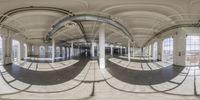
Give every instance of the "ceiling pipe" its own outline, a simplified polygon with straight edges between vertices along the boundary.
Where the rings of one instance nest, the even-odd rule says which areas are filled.
[[[68,21],[74,21],[72,22],[79,21],[77,22],[86,21],[96,21],[108,24],[113,26],[122,31],[127,37],[128,38],[133,42],[133,38],[131,34],[128,30],[127,28],[117,21],[113,20],[113,19],[101,16],[94,15],[88,14],[81,14],[77,15],[71,16],[66,16],[53,25],[52,26],[51,30],[48,32],[48,36],[47,37],[51,38],[55,33],[65,26],[65,22]]]

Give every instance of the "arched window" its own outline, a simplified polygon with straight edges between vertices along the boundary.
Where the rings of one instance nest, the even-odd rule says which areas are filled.
[[[173,38],[166,38],[165,40],[164,38],[163,45],[163,61],[171,64],[173,63]]]
[[[200,65],[200,36],[187,36],[186,41],[186,65]]]
[[[156,41],[153,45],[153,59],[157,60],[158,59],[157,57],[158,51],[157,53],[158,48],[156,47],[158,47],[158,43]]]

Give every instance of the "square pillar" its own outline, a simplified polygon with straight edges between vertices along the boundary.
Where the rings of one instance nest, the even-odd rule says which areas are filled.
[[[110,45],[110,55],[113,56],[113,45]]]
[[[104,69],[105,67],[105,27],[103,23],[100,27],[99,32],[99,64],[101,69]]]
[[[120,46],[120,54],[122,57],[123,53],[123,48],[124,47]]]
[[[91,56],[94,57],[95,55],[95,43],[93,41],[91,44]]]
[[[173,64],[180,66],[185,66],[185,60],[186,54],[185,56],[186,50],[186,34],[183,34],[186,32],[184,31],[180,29],[179,28],[179,32],[175,33],[177,34],[173,36],[173,46],[174,44],[173,49]]]
[[[10,37],[2,37],[3,42],[2,40],[3,47],[2,45],[3,49],[3,65],[11,64],[12,62],[11,58],[12,46],[12,42]]]

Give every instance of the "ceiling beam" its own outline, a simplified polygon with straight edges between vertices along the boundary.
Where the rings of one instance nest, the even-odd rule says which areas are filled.
[[[148,43],[156,37],[160,35],[165,32],[175,29],[185,27],[200,27],[200,26],[199,22],[195,24],[180,24],[169,27],[162,30],[157,33],[150,38],[143,46],[143,47],[147,45]]]

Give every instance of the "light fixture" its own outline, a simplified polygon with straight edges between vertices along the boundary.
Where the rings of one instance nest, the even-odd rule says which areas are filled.
[[[65,23],[64,21],[64,26],[68,28],[71,28],[76,26],[76,23],[71,21],[66,21]]]

